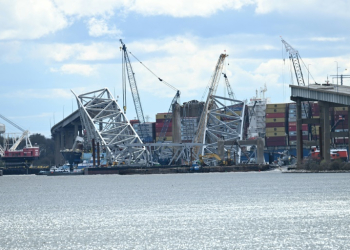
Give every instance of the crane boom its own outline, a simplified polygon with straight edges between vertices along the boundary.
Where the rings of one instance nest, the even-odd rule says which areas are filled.
[[[160,81],[170,88],[176,91],[176,93],[171,103],[170,107],[166,116],[165,117],[165,121],[162,127],[161,133],[160,134],[158,138],[158,142],[164,142],[166,138],[166,134],[169,124],[172,119],[172,109],[173,105],[179,101],[181,92],[173,86],[167,82],[165,81],[157,75],[144,64],[134,55],[130,52],[129,53],[152,74]]]
[[[203,109],[199,123],[196,135],[194,137],[193,142],[196,143],[205,143],[205,133],[207,124],[208,112],[212,103],[212,98],[211,100],[212,95],[215,95],[218,85],[220,77],[222,72],[225,59],[228,56],[225,54],[221,54],[218,60],[213,74],[211,78],[211,83],[209,88],[209,92],[207,96],[206,102]],[[197,155],[198,153],[199,148],[195,147],[194,150]]]
[[[0,114],[0,116],[1,118],[9,123],[23,132],[25,132],[25,130],[13,122],[7,118]]]
[[[282,42],[285,46],[286,50],[289,54],[289,57],[293,64],[294,69],[297,81],[299,86],[305,86],[305,84],[302,72],[299,58],[300,58],[299,52],[296,50],[281,37],[281,40]]]
[[[25,130],[7,118],[0,114],[0,117],[4,120],[12,125],[23,132],[21,136],[12,146],[9,150],[10,151],[15,151],[23,139],[26,139],[26,147],[30,147],[31,149],[32,145],[29,136],[30,132],[27,130]]]
[[[225,80],[226,85],[228,93],[230,99],[235,99],[235,96],[233,92],[230,84],[227,77],[226,73],[223,73]]]
[[[26,145],[26,147],[32,147],[32,145],[29,138],[29,131],[24,131],[20,138],[18,139],[17,140],[12,146],[9,150],[10,151],[15,151],[21,142],[24,138],[27,138]]]
[[[122,45],[124,63],[123,68],[126,69],[127,74],[129,81],[131,91],[137,116],[138,119],[140,124],[139,129],[140,127],[140,136],[143,141],[146,135],[143,133],[143,129],[142,126],[145,122],[145,120],[142,107],[140,98],[137,86],[135,77],[135,73],[133,71],[125,44],[123,42],[121,38],[120,41]]]

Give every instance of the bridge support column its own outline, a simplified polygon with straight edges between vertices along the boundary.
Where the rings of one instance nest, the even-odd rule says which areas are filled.
[[[177,103],[175,103],[172,108],[173,108],[172,113],[172,132],[173,136],[172,141],[175,143],[180,143],[182,142],[181,135],[181,122],[180,109],[180,105]]]
[[[264,143],[264,139],[259,137],[257,139],[257,157],[256,155],[257,160],[256,163],[259,164],[264,164],[264,148],[265,144]]]
[[[330,131],[329,112],[329,104],[328,102],[324,102],[322,106],[323,120],[324,120],[323,127],[323,131],[322,129],[323,135],[323,155],[326,162],[330,161]]]
[[[74,140],[78,135],[78,124],[76,123],[74,123],[74,136],[73,134]]]
[[[301,166],[303,157],[302,132],[302,113],[301,104],[301,100],[298,98],[296,102],[296,120],[297,140],[297,165],[300,166]]]
[[[225,156],[224,145],[224,140],[220,139],[218,141],[218,156],[222,159],[220,160],[224,160]]]
[[[61,142],[61,134],[60,132],[56,132],[54,135],[55,146],[54,165],[57,165],[55,166],[62,164],[63,160],[63,158],[60,152]]]
[[[66,131],[62,130],[60,132],[60,150],[63,150],[64,148],[65,143],[64,140],[64,136],[65,132]]]
[[[348,118],[347,116],[348,122],[348,161],[350,158],[349,156],[350,156],[349,152],[350,154],[350,119],[349,121],[350,115],[350,106],[348,106]]]

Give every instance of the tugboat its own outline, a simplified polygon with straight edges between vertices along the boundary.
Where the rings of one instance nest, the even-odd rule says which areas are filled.
[[[332,161],[335,160],[339,159],[345,162],[346,161],[348,161],[348,154],[346,149],[330,149],[330,157]],[[320,150],[314,146],[311,149],[311,158],[315,160],[320,160]]]

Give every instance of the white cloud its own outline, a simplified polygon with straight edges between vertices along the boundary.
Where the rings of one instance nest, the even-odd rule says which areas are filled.
[[[313,41],[328,42],[332,42],[345,41],[345,37],[313,37],[309,40]]]
[[[64,12],[66,15],[73,16],[83,17],[84,16],[90,16],[113,15],[114,10],[122,8],[127,5],[132,1],[124,0],[102,0],[104,1],[98,0],[73,0],[75,1],[67,0],[53,0],[60,11]]]
[[[18,0],[14,1],[1,1],[0,6],[0,40],[11,39],[35,39],[62,29],[68,26],[67,18],[58,10],[50,0],[42,0],[38,1],[30,0]]]
[[[350,7],[350,2],[342,0],[321,0],[323,1],[315,0],[296,0],[290,1],[268,0],[254,0],[256,5],[256,13],[262,14],[266,14],[271,12],[288,13],[292,14],[299,15],[303,13],[310,16],[316,13],[320,15],[318,18],[328,17],[333,16],[337,17],[348,18],[348,11]],[[321,15],[326,15],[325,17]]]
[[[97,37],[106,35],[113,36],[121,35],[121,31],[106,21],[116,13],[125,13],[134,12],[138,14],[149,16],[164,15],[178,18],[199,16],[204,17],[208,17],[221,11],[234,10],[239,10],[245,7],[250,6],[255,7],[255,12],[259,14],[265,14],[273,12],[296,14],[303,14],[342,18],[348,18],[348,9],[350,9],[350,2],[342,0],[310,0],[306,1],[302,0],[287,1],[265,0],[219,0],[215,1],[181,0],[174,1],[154,0],[105,0],[102,2],[98,0],[16,0],[12,1],[1,1],[0,6],[0,40],[9,39],[36,39],[67,27],[75,21],[82,18],[88,18],[88,31],[91,36]]]
[[[121,35],[121,31],[119,30],[114,26],[111,28],[109,28],[107,22],[103,19],[97,19],[93,17],[88,22],[89,35],[94,37],[98,37],[107,35],[113,37],[119,36]]]
[[[221,0],[213,1],[205,0],[207,1],[187,0],[168,1],[156,0],[135,0],[128,9],[135,12],[145,15],[168,15],[176,17],[202,16],[206,17],[211,15],[219,11],[231,9],[241,9],[243,6],[252,4],[255,2],[252,0]]]
[[[209,16],[219,11],[230,9],[240,9],[244,6],[253,4],[255,0],[219,0],[215,1],[181,0],[174,1],[154,0],[105,0],[102,5],[100,0],[77,0],[73,1],[67,0],[54,0],[59,9],[68,15],[77,15],[78,17],[87,16],[108,16],[113,15],[115,11],[134,12],[144,15],[167,15],[177,17],[202,16]]]
[[[34,57],[44,58],[58,62],[71,61],[89,61],[108,60],[116,58],[119,53],[120,55],[120,47],[119,43],[115,42],[116,43],[92,43],[88,45],[80,44],[40,44],[40,46],[35,46],[31,53],[33,58]]]
[[[63,74],[77,74],[85,76],[89,76],[96,72],[96,67],[90,66],[92,65],[78,64],[65,64],[58,68],[51,68],[50,71],[53,72],[59,72]]]

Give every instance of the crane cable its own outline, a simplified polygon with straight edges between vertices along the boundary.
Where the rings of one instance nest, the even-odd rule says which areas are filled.
[[[158,76],[146,66],[134,55],[129,51],[130,54],[139,62],[150,72],[156,77],[158,78],[158,80],[162,82],[169,87],[175,91],[179,91],[179,90],[167,82],[162,79]]]

